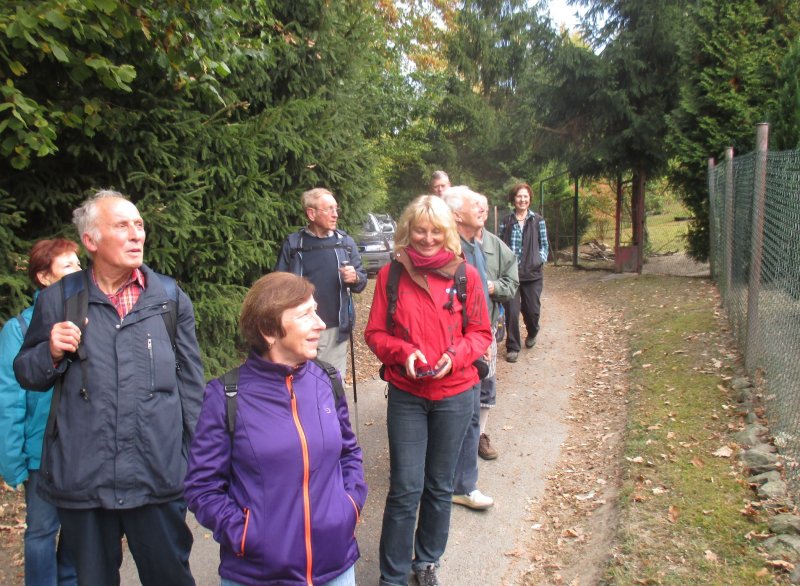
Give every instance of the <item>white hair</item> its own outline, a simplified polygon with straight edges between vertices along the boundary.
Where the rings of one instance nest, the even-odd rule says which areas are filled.
[[[119,198],[128,201],[128,198],[119,192],[105,189],[99,191],[83,202],[81,206],[77,208],[73,211],[73,223],[77,229],[79,238],[82,239],[83,234],[87,233],[96,241],[100,241],[100,232],[97,223],[98,212],[97,205],[100,200],[108,198]]]

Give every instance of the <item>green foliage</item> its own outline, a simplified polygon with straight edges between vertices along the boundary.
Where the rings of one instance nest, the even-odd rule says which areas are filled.
[[[147,224],[146,263],[176,278],[194,301],[207,375],[218,374],[240,358],[235,343],[240,302],[249,285],[274,265],[277,250],[287,233],[306,223],[298,201],[301,192],[318,184],[332,189],[344,210],[343,227],[356,226],[386,190],[380,187],[392,165],[378,157],[379,148],[391,142],[390,123],[399,127],[402,105],[386,109],[392,98],[381,99],[381,91],[400,86],[397,76],[384,75],[384,66],[398,57],[385,51],[386,44],[373,6],[367,1],[280,3],[254,1],[238,7],[214,0],[195,2],[41,2],[34,13],[21,2],[0,6],[0,26],[19,27],[22,20],[39,46],[18,48],[0,35],[0,74],[33,103],[52,131],[52,148],[38,156],[16,147],[20,135],[6,124],[2,139],[14,138],[13,152],[0,155],[0,212],[3,216],[3,261],[9,275],[33,240],[64,231],[75,205],[97,188],[110,187],[131,195]],[[25,280],[13,277],[0,283],[3,316],[19,309]],[[42,48],[44,35],[63,48],[69,59],[64,62]],[[63,112],[78,112],[67,125]],[[8,106],[0,116],[13,117]],[[20,16],[33,13],[32,22]]]
[[[770,131],[772,147],[779,150],[800,149],[800,39],[796,39],[784,59],[780,67],[777,83],[777,99],[774,113],[770,117]]]
[[[707,161],[709,157],[719,158],[725,147],[733,146],[736,153],[746,153],[754,147],[755,124],[765,120],[769,113],[775,111],[775,90],[779,67],[788,47],[800,30],[800,6],[797,2],[745,0],[733,3],[720,0],[706,0],[689,5],[689,17],[683,21],[680,104],[670,117],[670,143],[678,162],[671,167],[670,178],[681,194],[696,219],[689,232],[690,255],[700,260],[708,259],[709,236],[708,224]]]

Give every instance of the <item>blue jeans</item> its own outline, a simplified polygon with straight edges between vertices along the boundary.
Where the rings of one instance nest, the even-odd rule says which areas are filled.
[[[474,396],[473,401],[473,411],[468,428],[464,436],[456,467],[453,486],[455,494],[468,494],[477,488],[478,474],[478,451],[480,435],[480,406],[481,382],[470,389]]]
[[[40,472],[36,470],[29,470],[29,476],[25,484],[26,518],[26,528],[24,538],[25,586],[71,586],[77,584],[76,571],[68,556],[61,546],[59,535],[60,525],[56,507],[40,497],[37,491]]]
[[[355,564],[342,574],[330,581],[319,585],[320,586],[356,586],[355,575]],[[247,586],[221,577],[220,586]]]
[[[445,549],[449,531],[455,468],[462,442],[474,410],[475,393],[473,388],[439,401],[426,400],[399,389],[390,383],[388,392],[387,423],[390,454],[390,485],[384,512],[380,548],[381,584],[405,585],[412,566],[412,547],[414,567],[438,562]]]

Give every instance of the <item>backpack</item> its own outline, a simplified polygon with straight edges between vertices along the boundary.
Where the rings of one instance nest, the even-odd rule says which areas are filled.
[[[226,426],[228,433],[232,441],[234,434],[237,409],[238,385],[240,369],[239,365],[224,374],[220,379],[223,386],[226,397]],[[336,404],[344,395],[344,389],[335,367],[328,363],[314,358],[312,361],[325,370],[330,380]]]
[[[334,235],[337,237],[336,242],[323,244],[310,244],[304,243],[305,227],[297,232],[289,235],[288,242],[290,246],[289,251],[289,269],[294,272],[295,267],[298,271],[294,274],[303,275],[302,267],[303,257],[302,253],[318,250],[341,249],[346,251],[349,258],[352,251],[352,247],[344,243],[345,238],[345,234],[339,230],[334,230]],[[299,267],[293,266],[299,256]]]
[[[462,262],[457,266],[454,276],[454,287],[449,288],[449,299],[444,307],[452,312],[456,295],[462,304],[462,334],[466,332],[468,320],[466,303],[467,293],[466,262]],[[403,267],[399,261],[392,259],[390,266],[386,288],[388,301],[387,305],[386,326],[388,331],[392,332],[394,328],[394,315],[397,309],[398,289],[399,282]],[[481,380],[488,376],[489,367],[485,360],[480,358],[473,363],[476,369]],[[384,381],[385,365],[381,365],[379,375]]]
[[[59,282],[64,309],[64,321],[70,321],[79,327],[82,337],[85,331],[88,312],[89,280],[88,269],[63,277]],[[156,273],[160,280],[168,296],[168,311],[161,314],[174,352],[176,345],[178,303],[177,284],[173,278]],[[60,402],[63,376],[58,378],[55,384],[45,434],[50,436],[56,432],[56,412]],[[82,373],[82,386],[79,392],[83,400],[89,400],[86,382],[88,378],[87,354],[84,344],[79,344],[77,351]],[[180,366],[176,358],[176,370],[180,370]]]

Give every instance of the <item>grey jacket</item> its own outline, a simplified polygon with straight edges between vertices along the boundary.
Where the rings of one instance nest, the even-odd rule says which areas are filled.
[[[90,508],[123,509],[170,501],[182,496],[188,449],[203,398],[204,378],[195,331],[195,320],[191,301],[181,289],[177,290],[177,323],[174,353],[162,314],[168,310],[168,296],[157,274],[142,265],[147,287],[129,314],[121,320],[112,304],[90,279],[88,322],[82,340],[87,356],[88,375],[84,394],[82,369],[78,357],[71,354],[54,367],[49,348],[49,334],[53,325],[65,319],[61,287],[55,284],[41,292],[21,350],[14,362],[15,375],[25,389],[46,391],[63,375],[62,393],[55,414],[56,426],[45,438],[42,458],[40,493],[58,507],[80,509]]]
[[[501,304],[507,302],[515,295],[519,285],[518,266],[516,257],[509,247],[497,236],[484,228],[482,235],[483,237],[481,244],[486,259],[487,279],[494,282],[495,290],[491,296],[490,316],[493,324],[497,322]]]

